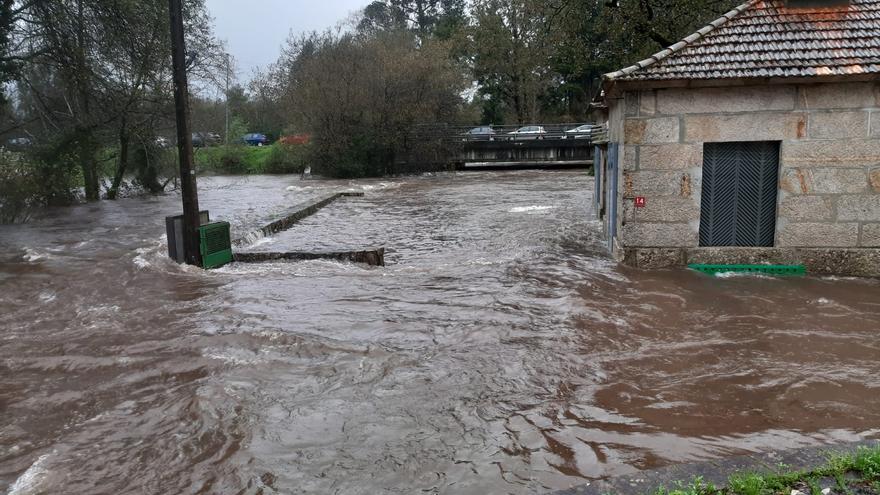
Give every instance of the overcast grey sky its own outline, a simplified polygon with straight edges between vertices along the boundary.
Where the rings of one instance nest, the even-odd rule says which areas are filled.
[[[215,21],[215,32],[218,38],[226,41],[228,49],[236,59],[239,79],[248,80],[255,67],[264,67],[277,59],[281,46],[286,40],[290,32],[300,33],[328,28],[347,18],[350,14],[368,4],[370,0],[207,0],[207,6]]]

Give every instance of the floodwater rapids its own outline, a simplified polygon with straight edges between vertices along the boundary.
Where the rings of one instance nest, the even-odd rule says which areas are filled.
[[[343,198],[290,230],[250,247],[269,251],[386,247],[388,267],[378,268],[324,261],[234,265],[208,272],[176,265],[165,256],[164,217],[179,211],[179,196],[121,200],[46,211],[29,224],[0,227],[0,494],[543,494],[606,476],[757,451],[880,437],[880,281],[822,278],[709,277],[684,270],[640,271],[620,267],[608,257],[592,207],[593,180],[582,171],[470,173],[363,181],[302,181],[295,177],[205,178],[200,183],[202,206],[240,235],[274,219],[293,204],[340,189],[364,189],[364,198]]]

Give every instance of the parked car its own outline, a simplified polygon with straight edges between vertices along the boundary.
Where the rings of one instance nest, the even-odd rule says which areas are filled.
[[[494,137],[496,134],[495,130],[490,126],[482,126],[471,129],[464,133],[464,139],[462,139],[466,141],[479,140],[486,140],[490,141],[494,140]]]
[[[585,124],[578,127],[565,131],[565,139],[588,139],[600,127],[593,124]]]
[[[198,148],[213,146],[218,146],[221,142],[221,138],[219,134],[208,132],[197,132],[192,134],[193,147]]]
[[[250,133],[243,136],[242,139],[247,145],[254,146],[263,146],[268,144],[268,139],[266,135],[259,133]]]
[[[525,126],[509,133],[510,139],[543,139],[547,133],[543,126],[531,125],[533,126]]]
[[[19,149],[27,148],[33,145],[32,139],[28,137],[19,137],[15,138],[7,139],[7,147],[14,150]]]

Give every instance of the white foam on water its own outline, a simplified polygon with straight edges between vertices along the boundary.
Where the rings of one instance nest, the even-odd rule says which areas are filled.
[[[554,206],[543,206],[531,205],[533,206],[519,207],[515,207],[508,210],[508,213],[529,213],[529,214],[541,212],[545,212],[557,208]]]
[[[206,349],[202,354],[205,358],[218,360],[230,365],[236,366],[251,365],[264,361],[261,357],[254,353],[243,349],[228,349],[224,350],[218,349]]]
[[[95,305],[85,308],[77,309],[76,312],[77,317],[92,316],[108,316],[120,313],[121,307],[117,305]]]
[[[39,493],[39,487],[48,471],[45,469],[45,464],[50,455],[46,454],[37,459],[13,484],[7,495],[27,495]]]
[[[131,260],[138,270],[142,270],[159,265],[167,258],[167,233],[160,236],[161,237],[150,239],[144,239],[143,244],[145,246],[135,249],[135,257]]]
[[[260,246],[274,243],[277,239],[273,237],[263,237],[257,239],[251,243],[248,244],[248,248],[252,248]]]
[[[672,409],[697,406],[695,403],[687,401],[674,401],[670,402],[660,402],[648,405],[647,408],[664,410],[668,409]]]
[[[349,185],[353,188],[360,189],[364,191],[386,190],[393,189],[397,189],[401,187],[403,183],[401,182],[381,182],[377,184],[358,184],[352,183]]]
[[[39,300],[44,303],[50,303],[56,300],[57,296],[54,292],[48,290],[41,292],[38,296]]]
[[[715,274],[716,278],[726,279],[737,278],[754,278],[772,280],[776,280],[778,277],[773,276],[764,274],[759,272],[722,272]]]
[[[362,273],[367,274],[372,273],[365,265],[334,260],[316,259],[318,260],[277,260],[253,263],[235,263],[213,270],[211,273],[235,275],[273,275],[299,277],[310,277],[343,273],[350,275]]]
[[[136,251],[136,255],[133,260],[133,262],[137,268],[142,270],[152,266],[151,262],[147,260],[147,255],[150,251],[150,248],[138,248]]]
[[[845,276],[836,276],[833,275],[829,276],[824,276],[820,277],[823,281],[836,282],[844,281],[848,282],[869,283],[873,283],[873,279]]]
[[[299,192],[308,191],[314,189],[314,187],[312,186],[292,186],[294,185],[286,187],[286,191],[291,192]]]
[[[25,254],[23,255],[23,259],[28,262],[33,262],[45,259],[49,259],[50,255],[35,250],[30,248],[25,248]]]
[[[466,262],[467,265],[482,266],[488,266],[492,265],[508,263],[514,260],[516,258],[498,259],[489,259],[480,257]]]

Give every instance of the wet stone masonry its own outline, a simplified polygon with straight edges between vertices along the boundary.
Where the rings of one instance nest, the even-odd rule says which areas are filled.
[[[612,101],[612,115],[624,115],[610,130],[612,141],[621,142],[621,213],[617,252],[628,265],[653,268],[696,262],[806,262],[814,273],[880,276],[880,129],[880,82],[825,83],[821,84],[741,86],[709,88],[674,88],[623,92],[625,97]],[[777,226],[774,249],[699,248],[699,233],[703,143],[734,141],[780,141],[780,178]],[[646,208],[634,208],[635,197],[646,197]]]

